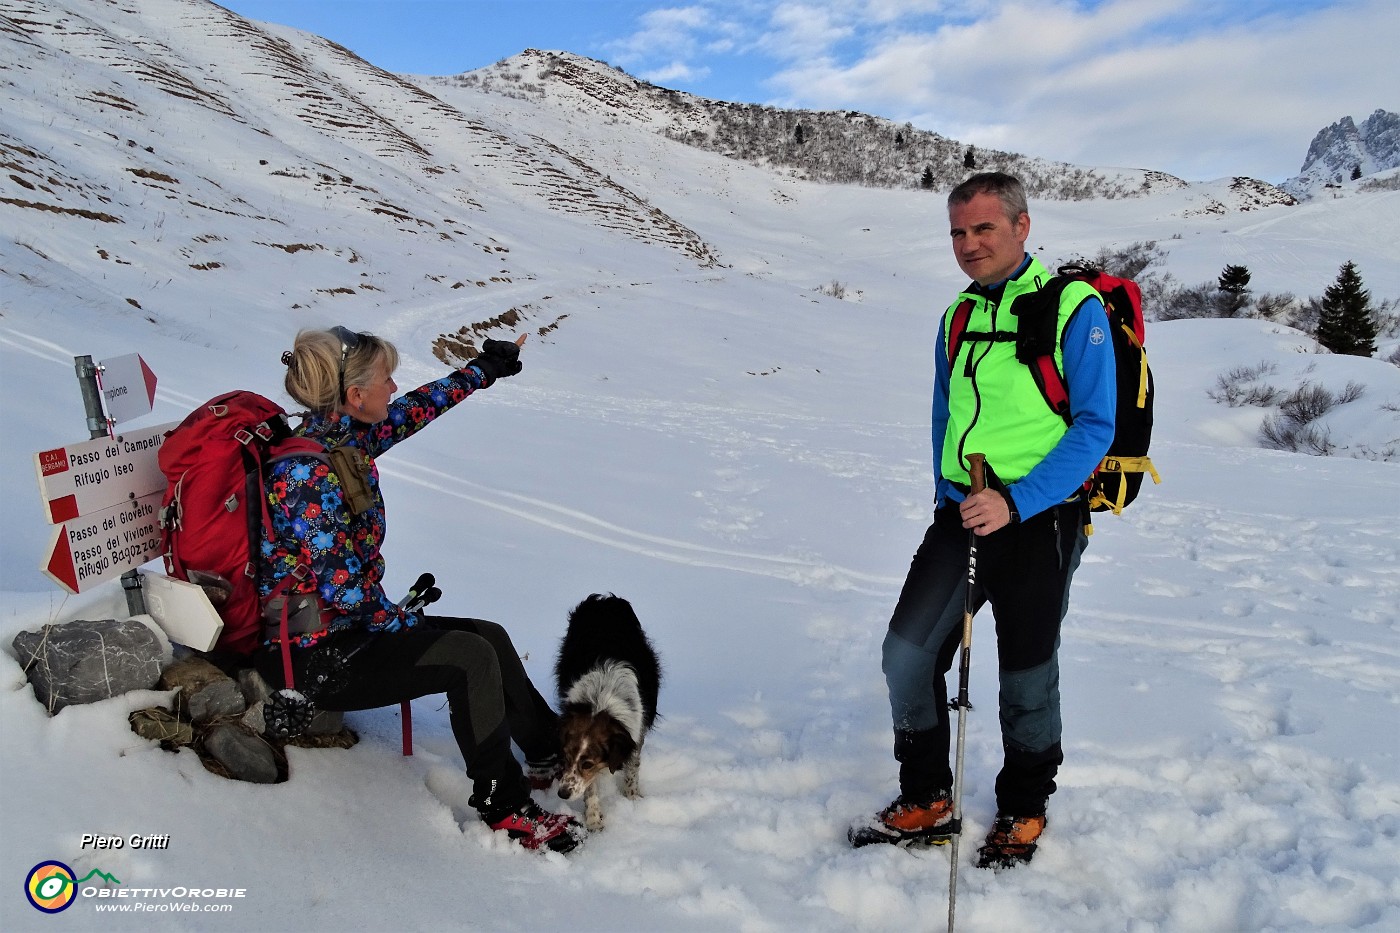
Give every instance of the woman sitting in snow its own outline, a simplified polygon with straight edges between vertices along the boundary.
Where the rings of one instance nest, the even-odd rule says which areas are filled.
[[[521,371],[519,344],[489,339],[470,365],[394,399],[398,352],[387,340],[337,327],[299,332],[292,350],[284,355],[286,392],[312,412],[295,432],[337,450],[332,462],[313,456],[295,456],[273,463],[265,480],[272,528],[265,529],[259,580],[269,634],[255,663],[271,684],[285,685],[284,665],[290,665],[295,686],[307,685],[318,708],[342,711],[376,708],[439,692],[447,696],[451,726],[473,784],[472,804],[492,830],[504,830],[527,848],[568,852],[580,842],[583,830],[570,816],[545,812],[530,797],[531,786],[511,750],[512,739],[524,751],[532,776],[547,784],[557,767],[557,716],[530,681],[508,634],[499,624],[478,620],[423,617],[391,601],[382,587],[384,563],[380,550],[387,524],[375,458],[411,436],[475,391]],[[291,611],[284,614],[278,594],[289,587]]]

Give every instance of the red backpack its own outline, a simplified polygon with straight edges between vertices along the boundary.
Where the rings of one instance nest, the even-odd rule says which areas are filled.
[[[1158,483],[1162,481],[1147,453],[1151,436],[1155,388],[1144,347],[1145,333],[1140,287],[1131,280],[1114,277],[1088,265],[1066,264],[1037,291],[1017,297],[1011,309],[1017,320],[1017,332],[972,333],[966,330],[973,302],[966,300],[954,310],[948,330],[948,359],[952,365],[962,339],[1016,341],[1018,360],[1029,367],[1045,401],[1068,424],[1072,423],[1066,380],[1055,364],[1056,325],[1060,296],[1070,281],[1083,281],[1094,287],[1102,298],[1110,326],[1110,339],[1114,350],[1117,402],[1114,438],[1103,460],[1084,486],[1091,511],[1111,510],[1116,514],[1135,499],[1147,473]]]
[[[324,445],[292,435],[284,409],[275,403],[250,391],[235,391],[216,397],[193,411],[167,437],[159,451],[158,463],[168,482],[160,513],[161,547],[168,575],[202,586],[225,623],[214,650],[242,656],[252,653],[262,641],[262,624],[257,583],[259,555],[265,525],[270,525],[264,483],[265,469],[272,462],[290,456],[327,456]]]

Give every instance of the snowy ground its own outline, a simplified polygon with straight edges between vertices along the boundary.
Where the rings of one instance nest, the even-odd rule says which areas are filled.
[[[897,789],[878,647],[908,561],[931,515],[927,412],[935,313],[959,284],[935,197],[801,184],[631,132],[540,112],[529,126],[588,153],[719,249],[725,264],[708,269],[658,248],[484,191],[477,226],[511,246],[515,280],[488,293],[421,292],[433,253],[367,239],[332,207],[279,201],[285,237],[354,243],[384,292],[289,313],[280,295],[328,278],[325,256],[269,261],[229,219],[205,255],[226,262],[224,280],[110,267],[113,280],[65,280],[40,258],[90,254],[97,231],[42,219],[0,242],[7,271],[0,331],[6,528],[0,577],[0,878],[0,925],[7,930],[941,930],[946,913],[949,851],[849,850],[846,823],[885,804]],[[524,373],[484,392],[381,463],[390,510],[390,589],[430,569],[444,586],[443,611],[496,619],[512,629],[532,675],[545,686],[567,609],[591,591],[613,591],[633,601],[666,662],[660,724],[647,744],[642,801],[609,795],[609,827],[570,858],[522,852],[477,824],[440,700],[415,702],[416,755],[400,756],[396,708],[348,716],[362,741],[352,750],[290,750],[292,780],[272,787],[232,783],[132,735],[125,715],[166,697],[143,692],[46,716],[7,647],[16,632],[50,622],[120,613],[117,585],[66,599],[36,570],[49,535],[33,490],[32,453],[85,437],[71,359],[140,352],[161,379],[153,425],[235,385],[277,393],[278,355],[298,325],[346,322],[391,336],[404,352],[401,386],[439,371],[427,348],[437,334],[512,306],[538,308],[532,329],[567,314],[558,329],[526,343]],[[1063,650],[1067,758],[1042,849],[1028,869],[996,875],[974,869],[963,846],[958,929],[1188,933],[1400,929],[1400,463],[1367,458],[1400,442],[1400,369],[1381,361],[1319,355],[1308,337],[1256,321],[1181,321],[1149,327],[1159,397],[1153,455],[1164,478],[1121,518],[1101,517],[1075,585]],[[1317,295],[1351,257],[1378,298],[1400,295],[1399,194],[1349,195],[1341,200],[1245,215],[1183,217],[1174,200],[1033,206],[1033,248],[1050,258],[1158,238],[1181,282],[1211,280],[1225,263],[1246,263],[1260,288]],[[1207,396],[1223,371],[1268,362],[1278,386],[1364,384],[1363,396],[1325,416],[1337,454],[1324,458],[1259,449],[1257,431],[1269,409],[1224,407]],[[115,876],[124,888],[245,888],[228,914],[97,913],[95,896],[54,917],[38,914],[18,894],[29,868],[46,858]],[[978,836],[991,818],[998,751],[991,617],[979,617],[974,642],[964,810]],[[94,310],[84,299],[145,274],[145,315]],[[169,850],[85,851],[81,834],[170,834]],[[257,206],[270,196],[239,174],[219,176],[223,191]],[[523,123],[522,102],[471,100],[483,117]],[[163,235],[173,240],[210,230],[172,215]],[[815,291],[836,279],[850,288],[844,302]]]
[[[510,623],[534,676],[543,682],[570,602],[593,590],[613,590],[633,600],[666,658],[665,717],[648,744],[643,801],[609,800],[610,826],[573,858],[528,856],[490,837],[465,805],[469,790],[439,702],[416,702],[417,754],[400,758],[395,710],[350,716],[363,741],[352,751],[291,751],[293,780],[276,788],[234,784],[205,773],[192,754],[167,755],[125,731],[125,713],[162,698],[142,693],[46,717],[11,659],[4,699],[6,872],[16,878],[43,857],[113,874],[128,886],[242,886],[249,892],[228,918],[95,917],[90,904],[44,919],[11,900],[3,908],[10,928],[391,929],[904,929],[933,927],[946,909],[947,852],[849,851],[841,836],[850,818],[883,804],[895,789],[877,648],[904,564],[927,517],[920,423],[822,419],[816,399],[807,411],[730,410],[684,402],[685,385],[657,384],[656,398],[583,397],[531,387],[531,368],[384,463],[394,520],[390,551],[401,586],[422,567],[449,579],[446,606]],[[1396,465],[1199,443],[1207,418],[1178,419],[1205,390],[1186,360],[1208,331],[1229,331],[1222,360],[1268,357],[1279,337],[1260,325],[1183,322],[1153,327],[1163,399],[1156,458],[1166,479],[1122,519],[1101,518],[1078,581],[1064,645],[1067,759],[1047,841],[1030,870],[996,876],[965,867],[959,903],[961,929],[1164,930],[1392,929],[1399,920],[1400,780],[1396,743],[1400,553],[1394,530],[1400,487]],[[998,749],[989,627],[975,646],[965,808],[974,827],[989,821]],[[115,585],[87,601],[31,592],[7,593],[3,638],[47,620],[116,612]],[[80,833],[171,833],[172,851],[99,853],[78,849]],[[461,454],[499,431],[501,451],[483,462]],[[1400,374],[1378,363],[1372,373],[1396,398]],[[441,545],[459,531],[476,545],[454,554]]]

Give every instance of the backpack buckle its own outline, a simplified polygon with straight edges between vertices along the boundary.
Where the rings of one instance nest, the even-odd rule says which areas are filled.
[[[177,482],[174,494],[168,503],[158,511],[158,525],[163,529],[177,530],[181,528],[182,521],[182,509],[180,496],[181,484]]]

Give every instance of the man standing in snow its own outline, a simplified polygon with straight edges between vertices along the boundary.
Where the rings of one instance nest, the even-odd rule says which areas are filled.
[[[1017,178],[1001,173],[982,173],[963,181],[947,197],[952,245],[957,264],[973,280],[945,312],[939,330],[932,424],[936,489],[935,517],[913,559],[883,644],[883,663],[892,709],[901,794],[872,820],[851,827],[851,843],[945,843],[961,828],[954,825],[947,674],[960,647],[971,534],[978,536],[976,586],[971,607],[991,603],[996,625],[1004,763],[995,783],[997,817],[978,854],[978,866],[998,868],[1029,860],[1046,825],[1046,807],[1062,755],[1057,649],[1071,579],[1086,543],[1082,484],[1098,465],[1113,438],[1116,389],[1107,317],[1100,296],[1084,283],[1069,284],[1052,310],[1054,353],[1068,385],[1071,418],[1059,416],[1043,399],[1030,367],[1017,360],[1017,312],[1027,312],[1051,274],[1024,250],[1031,224],[1024,190]],[[986,454],[988,488],[971,493],[968,454]],[[955,312],[968,316],[966,327],[949,360],[949,331]]]

